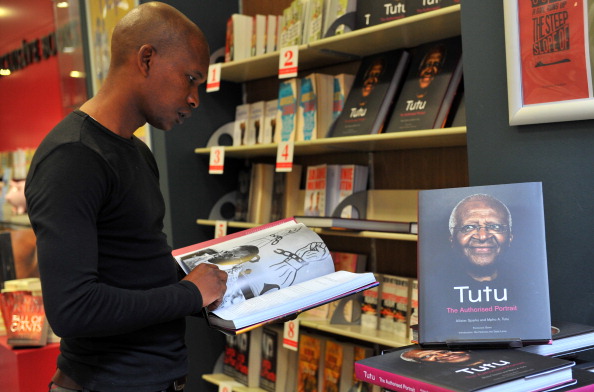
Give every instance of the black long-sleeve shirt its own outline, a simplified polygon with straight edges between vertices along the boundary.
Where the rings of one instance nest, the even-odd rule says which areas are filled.
[[[55,333],[62,337],[58,367],[81,385],[91,390],[129,392],[165,389],[169,383],[187,373],[187,354],[184,342],[185,324],[184,316],[196,313],[202,306],[202,298],[196,286],[189,281],[178,281],[175,262],[162,229],[165,206],[159,186],[157,165],[148,147],[136,137],[125,139],[105,128],[81,111],[74,111],[49,133],[37,150],[30,168],[25,190],[29,215],[37,237],[38,255],[45,309],[50,324]]]

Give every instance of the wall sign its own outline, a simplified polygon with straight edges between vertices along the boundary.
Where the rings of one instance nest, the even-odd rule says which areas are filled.
[[[9,70],[11,73],[23,69],[32,64],[39,62],[57,54],[58,51],[55,32],[51,32],[51,33],[41,38],[29,42],[25,40],[22,41],[21,47],[10,52],[0,56],[0,69],[5,70]]]

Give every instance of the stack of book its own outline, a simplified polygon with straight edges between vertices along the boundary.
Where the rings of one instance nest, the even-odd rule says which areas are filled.
[[[549,301],[542,184],[534,182],[419,191],[418,286],[418,334],[414,339],[415,344],[358,361],[354,367],[360,380],[394,391],[536,391],[557,389],[568,390],[594,390],[594,380],[582,371],[574,370],[576,353],[594,348],[594,327],[576,323],[558,322],[556,327],[552,327]]]

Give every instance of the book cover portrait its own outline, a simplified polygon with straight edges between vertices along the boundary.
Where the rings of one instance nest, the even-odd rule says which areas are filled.
[[[550,315],[542,190],[541,183],[511,184],[419,191],[419,335],[421,345],[450,345],[500,341],[502,345],[547,342],[551,339]]]

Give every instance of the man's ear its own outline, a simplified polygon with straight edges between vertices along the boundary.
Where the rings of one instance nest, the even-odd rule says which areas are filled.
[[[155,49],[152,45],[148,44],[143,44],[140,48],[137,53],[137,64],[141,72],[144,76],[148,76],[150,69],[152,65],[153,57],[155,54]]]

